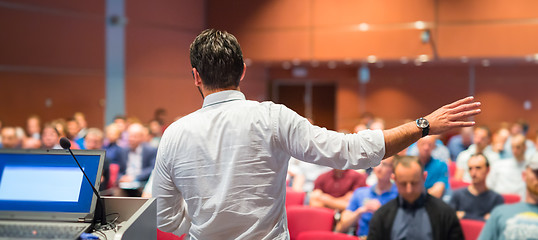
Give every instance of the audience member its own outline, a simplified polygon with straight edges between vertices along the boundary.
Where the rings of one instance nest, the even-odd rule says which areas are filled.
[[[501,194],[519,194],[524,200],[525,188],[525,184],[521,178],[521,175],[525,168],[526,159],[525,154],[526,147],[525,142],[526,138],[522,135],[517,135],[513,137],[512,136],[511,147],[513,154],[513,158],[502,160],[492,165],[491,171],[487,180],[488,187],[494,191]]]
[[[509,204],[500,206],[494,209],[481,232],[479,239],[480,240],[513,239],[537,239],[538,235],[538,155],[535,155],[526,165],[526,167],[522,175],[526,186],[526,196],[523,202],[515,204]]]
[[[154,167],[157,149],[150,146],[145,142],[145,129],[140,123],[134,123],[129,126],[127,131],[129,138],[128,137],[129,148],[124,149],[119,163],[120,167],[119,174],[119,180],[120,188],[124,190],[123,192],[120,191],[119,195],[139,196]]]
[[[56,129],[60,137],[60,138],[64,137],[68,138],[71,144],[71,149],[80,149],[80,146],[74,140],[70,139],[67,133],[67,122],[65,119],[61,118],[57,119],[52,122],[53,125]]]
[[[461,129],[459,134],[451,137],[448,142],[447,147],[448,148],[450,153],[450,157],[453,161],[457,159],[457,157],[462,151],[467,150],[469,146],[473,144],[473,128],[471,127],[466,127],[468,128],[463,128]]]
[[[83,138],[79,138],[78,135],[81,129],[81,128],[78,122],[75,118],[71,118],[67,120],[67,138],[74,142],[78,145],[80,149],[85,149],[84,144],[84,140]]]
[[[104,148],[106,151],[107,158],[110,159],[111,164],[112,163],[119,164],[121,156],[121,147],[118,146],[117,142],[121,135],[121,131],[120,130],[115,123],[112,123],[107,126],[105,130],[106,134],[106,144],[104,144]]]
[[[482,154],[479,153],[474,155],[467,161],[468,169],[472,180],[471,185],[466,188],[455,190],[451,198],[449,205],[455,209],[459,218],[478,220],[484,221],[488,219],[491,211],[496,206],[504,203],[503,197],[497,193],[488,189],[486,185],[486,178],[490,169],[489,160]]]
[[[27,118],[26,128],[26,132],[27,136],[35,139],[39,139],[42,137],[40,136],[41,130],[41,121],[38,115],[32,115]]]
[[[460,153],[456,161],[457,168],[453,179],[466,182],[471,182],[471,178],[467,162],[472,155],[479,154],[483,154],[488,160],[491,165],[493,165],[500,159],[499,154],[493,151],[490,145],[492,136],[491,132],[487,126],[481,126],[474,129],[473,140],[474,144],[472,145],[466,150]]]
[[[371,123],[369,129],[374,130],[385,130],[385,121],[381,118],[375,118]]]
[[[163,127],[159,121],[157,120],[153,120],[151,121],[150,121],[148,126],[149,130],[149,141],[150,145],[156,148],[158,147],[160,140],[162,136]]]
[[[61,137],[58,131],[54,126],[53,124],[46,124],[43,128],[41,136],[42,140],[42,148],[47,149],[62,149],[62,148],[59,144],[59,140]]]
[[[91,129],[87,129],[86,134],[84,140],[84,146],[85,146],[87,150],[102,150],[103,148],[103,140],[104,138],[103,133],[100,129],[94,128],[89,128]],[[101,182],[99,190],[102,191],[108,188],[110,177],[109,167],[110,161],[108,160],[108,156],[105,156],[105,159],[103,167],[102,174]]]
[[[22,144],[22,148],[25,149],[37,149],[41,148],[41,141],[40,139],[36,139],[31,137],[27,137],[23,139]]]
[[[340,221],[336,224],[336,231],[341,232],[347,232],[350,226],[358,226],[356,233],[359,237],[365,237],[368,235],[369,223],[375,211],[382,205],[393,199],[397,196],[398,192],[395,184],[391,183],[391,176],[393,169],[393,156],[382,161],[380,165],[374,167],[373,171],[378,179],[377,184],[370,187],[362,187],[355,190],[346,209],[342,212]]]
[[[351,169],[344,170],[334,169],[321,175],[315,181],[314,191],[310,194],[310,198],[309,202],[310,206],[331,208],[340,211],[344,211],[355,189],[366,186],[365,179],[366,181],[366,176]]]
[[[427,173],[427,177],[424,183],[428,193],[433,196],[440,198],[444,195],[445,191],[449,188],[448,179],[448,168],[447,164],[439,160],[432,157],[432,152],[435,147],[435,143],[436,139],[434,136],[427,136],[422,138],[417,141],[417,147],[419,152],[418,157],[424,169]]]
[[[166,109],[162,108],[157,108],[154,113],[154,120],[155,120],[160,124],[158,125],[164,126],[165,124],[165,120],[167,113]],[[163,129],[161,129],[161,132],[165,130]]]
[[[514,156],[513,152],[509,150],[511,150],[511,142],[514,137],[518,135],[521,135],[526,136],[529,127],[527,123],[525,121],[521,120],[519,122],[513,123],[510,129],[510,135],[506,141],[504,146],[504,150],[506,150],[501,153],[501,158],[505,159],[510,158]],[[525,148],[526,146],[525,155],[528,160],[536,151],[534,144],[531,140],[526,139],[525,142]]]
[[[76,112],[73,117],[76,121],[78,124],[80,128],[76,137],[76,139],[81,139],[85,138],[86,134],[87,134],[88,128],[87,122],[85,116],[82,112]]]
[[[506,128],[502,127],[494,134],[493,139],[492,146],[492,150],[498,154],[501,159],[504,151],[505,143],[508,138],[510,135],[510,131]]]
[[[452,239],[459,240],[463,239],[463,233],[458,219],[454,210],[440,199],[433,197],[425,192],[424,184],[428,174],[417,157],[409,156],[394,156],[394,178],[398,191],[398,196],[379,208],[374,214],[370,222],[370,227],[367,240],[388,239],[432,239],[436,240],[445,239]]]
[[[434,144],[431,154],[432,157],[443,162],[448,164],[448,163],[453,160],[450,158],[450,154],[449,150],[438,137],[439,136],[429,136],[435,139]],[[413,156],[419,156],[418,143],[417,145],[418,141],[407,148],[406,155]]]
[[[127,118],[124,116],[116,116],[114,119],[114,123],[115,123],[120,132],[120,136],[116,142],[117,145],[123,148],[127,148],[129,144],[128,143],[128,135],[127,130],[126,132],[128,126],[127,123]]]
[[[0,134],[2,137],[2,148],[10,149],[19,148],[21,147],[21,137],[20,139],[17,133],[16,128],[8,126],[2,128]]]

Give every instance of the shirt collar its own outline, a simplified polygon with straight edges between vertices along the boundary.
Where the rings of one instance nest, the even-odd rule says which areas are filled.
[[[237,90],[224,90],[226,91],[221,91],[214,93],[211,94],[205,97],[202,108],[226,102],[237,100],[246,100],[246,99],[243,93]]]

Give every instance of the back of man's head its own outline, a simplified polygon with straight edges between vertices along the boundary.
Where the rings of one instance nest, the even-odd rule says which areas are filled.
[[[190,46],[190,58],[192,67],[196,69],[199,74],[206,89],[210,90],[232,88],[237,88],[244,70],[244,65],[242,53],[240,46],[236,38],[231,34],[226,32],[213,29],[208,29],[199,34]]]

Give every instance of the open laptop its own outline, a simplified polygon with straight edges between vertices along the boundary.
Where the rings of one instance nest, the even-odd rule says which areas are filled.
[[[0,149],[0,239],[76,239],[90,227],[96,206],[97,198],[73,158],[67,150],[22,150]],[[104,150],[73,150],[74,154],[96,189],[99,187],[105,156]]]

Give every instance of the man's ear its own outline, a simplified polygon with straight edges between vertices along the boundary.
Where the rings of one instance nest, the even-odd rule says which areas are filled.
[[[201,87],[202,85],[202,79],[201,79],[199,74],[196,69],[197,68],[192,68],[192,73],[194,81],[195,86]]]
[[[429,172],[425,171],[423,173],[423,180],[425,181],[427,177],[428,173]]]
[[[242,81],[246,73],[246,71],[247,67],[245,63],[243,63],[244,67],[243,65],[243,72],[241,76],[240,81]]]
[[[396,178],[394,173],[391,174],[391,179],[395,181],[396,181]]]

